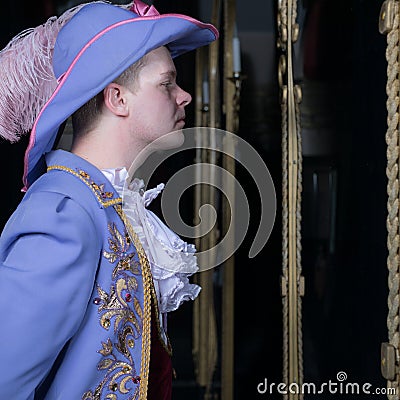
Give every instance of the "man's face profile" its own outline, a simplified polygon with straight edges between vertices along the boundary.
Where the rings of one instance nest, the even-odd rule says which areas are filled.
[[[144,147],[167,134],[171,132],[178,131],[184,127],[185,123],[185,107],[191,102],[191,98],[190,94],[181,89],[176,81],[176,69],[170,54],[166,47],[160,47],[146,54],[146,63],[140,71],[137,80],[137,90],[133,93],[129,93],[128,100],[130,108],[135,111],[131,113],[129,122],[131,127],[132,132]],[[181,144],[183,139],[181,134],[167,135],[164,140],[157,141],[154,147],[159,148],[168,147],[166,148],[174,147]]]

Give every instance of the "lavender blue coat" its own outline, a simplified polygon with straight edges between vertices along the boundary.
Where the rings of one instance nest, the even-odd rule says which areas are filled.
[[[57,150],[48,154],[46,160],[50,170],[39,178],[29,189],[5,227],[0,240],[0,309],[3,313],[0,328],[0,399],[20,400],[33,399],[67,400],[112,398],[116,400],[146,398],[150,345],[150,317],[151,275],[141,246],[128,233],[127,226],[117,211],[122,202],[113,187],[99,170],[84,160],[68,152]]]

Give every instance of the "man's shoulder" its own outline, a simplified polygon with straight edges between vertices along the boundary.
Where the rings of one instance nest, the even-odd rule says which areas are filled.
[[[94,200],[102,208],[106,208],[112,205],[120,203],[122,201],[117,193],[111,183],[101,171],[92,164],[71,153],[63,151],[54,151],[46,158],[48,165],[47,173],[43,175],[32,185],[32,189],[42,191],[50,191],[66,195],[79,201],[83,198],[87,201]]]

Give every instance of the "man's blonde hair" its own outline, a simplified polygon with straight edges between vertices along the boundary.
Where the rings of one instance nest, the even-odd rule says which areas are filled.
[[[102,111],[102,107],[104,102],[103,90],[91,99],[77,110],[72,116],[72,122],[73,132],[75,136],[80,136],[95,126]],[[138,76],[141,70],[146,64],[146,55],[128,67],[121,75],[119,75],[113,82],[127,87],[134,92],[138,89]]]

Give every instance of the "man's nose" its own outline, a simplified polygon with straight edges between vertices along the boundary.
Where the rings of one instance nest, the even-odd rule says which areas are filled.
[[[186,106],[191,102],[192,98],[190,94],[181,88],[179,86],[178,90],[179,90],[177,97],[177,104],[180,106]]]

